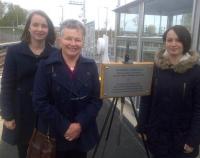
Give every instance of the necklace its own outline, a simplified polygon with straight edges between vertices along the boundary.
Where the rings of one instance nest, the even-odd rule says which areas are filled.
[[[70,70],[73,71],[74,71],[74,67],[70,67]]]

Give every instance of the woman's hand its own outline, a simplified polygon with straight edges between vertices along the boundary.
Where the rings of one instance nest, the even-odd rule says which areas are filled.
[[[194,148],[190,146],[187,144],[185,144],[184,147],[184,153],[192,153],[194,149]]]
[[[65,133],[64,136],[66,140],[71,141],[75,140],[76,139],[80,136],[81,130],[82,132],[81,125],[78,123],[71,123],[69,127]]]
[[[17,127],[16,126],[15,120],[11,120],[11,121],[4,120],[3,125],[7,128],[11,130],[13,130]]]

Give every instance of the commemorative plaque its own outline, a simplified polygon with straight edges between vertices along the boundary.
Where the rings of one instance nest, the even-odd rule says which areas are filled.
[[[128,64],[118,63],[106,64],[102,64],[101,67],[101,94],[101,98],[121,97],[140,96],[146,95],[150,94],[151,90],[151,86],[153,70],[153,63],[151,62],[136,62],[138,63]]]

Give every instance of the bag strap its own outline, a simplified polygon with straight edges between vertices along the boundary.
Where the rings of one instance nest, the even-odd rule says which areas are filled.
[[[38,126],[39,120],[39,116],[37,114],[35,124],[34,128],[37,130],[39,130]],[[47,131],[45,133],[46,136],[50,136],[50,125],[48,123],[47,127]]]
[[[36,115],[35,124],[34,128],[37,129],[38,129],[38,125],[39,117],[40,116]]]

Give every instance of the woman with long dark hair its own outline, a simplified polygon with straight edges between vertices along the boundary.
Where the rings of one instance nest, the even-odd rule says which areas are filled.
[[[16,144],[18,148],[19,158],[26,158],[26,154],[28,143],[34,128],[36,116],[32,108],[32,92],[34,76],[37,69],[38,64],[40,60],[48,57],[50,53],[56,49],[53,46],[56,38],[53,25],[51,21],[47,15],[42,11],[38,10],[32,12],[28,17],[21,39],[21,42],[15,45],[8,48],[5,60],[3,72],[2,76],[1,91],[1,106],[2,118],[4,119],[3,126],[2,140],[10,144]]]

